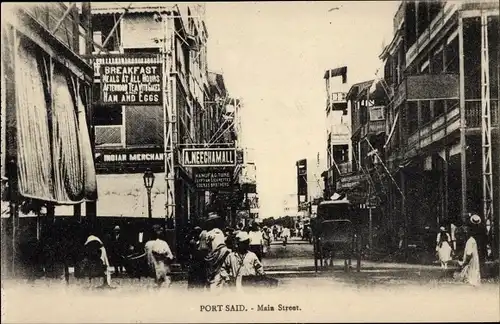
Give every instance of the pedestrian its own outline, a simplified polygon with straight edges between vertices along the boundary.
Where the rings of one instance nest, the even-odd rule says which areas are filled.
[[[165,240],[162,239],[163,233],[163,228],[159,225],[154,225],[153,227],[151,239],[146,243],[144,248],[149,266],[150,272],[153,276],[157,287],[161,287],[165,283],[168,287],[171,283],[170,276],[170,265],[174,257],[168,244]]]
[[[209,252],[205,259],[206,263],[207,279],[208,284],[211,291],[215,291],[223,288],[227,280],[227,276],[224,276],[222,272],[222,268],[224,261],[231,251],[227,247],[225,243],[226,240],[223,233],[220,229],[217,228],[207,232],[207,242],[209,246]]]
[[[456,241],[456,237],[457,227],[454,222],[451,222],[450,225],[450,231],[451,245],[453,253],[453,254],[455,253],[457,248]]]
[[[403,226],[400,226],[399,228],[398,235],[399,240],[398,247],[400,251],[403,247],[405,231]]]
[[[469,220],[469,226],[466,227],[466,234],[468,238],[465,247],[464,251],[463,258],[459,263],[462,268],[460,273],[459,278],[474,286],[480,285],[481,278],[480,269],[480,262],[479,258],[478,245],[476,240],[474,236],[475,232],[475,228],[481,223],[481,218],[477,215],[472,215]]]
[[[289,239],[291,234],[290,233],[290,229],[288,227],[284,227],[282,230],[281,236],[283,241],[283,246],[285,246],[286,247],[288,240]]]
[[[249,247],[250,251],[256,254],[260,262],[262,260],[263,246],[264,242],[263,235],[259,228],[258,224],[254,222],[252,225],[250,230],[248,234],[249,234],[249,241],[250,239]]]
[[[450,243],[450,236],[445,232],[445,228],[441,226],[441,235],[438,235],[438,240],[437,244],[436,249],[441,266],[442,270],[447,270],[448,266],[448,263],[451,259],[451,255],[452,249]]]
[[[264,256],[269,252],[271,243],[271,236],[270,229],[266,226],[264,226],[262,232],[264,242],[263,247],[263,256]]]
[[[89,279],[89,282],[91,282],[92,278],[102,278],[103,282],[100,288],[111,288],[111,276],[109,270],[109,266],[110,266],[106,250],[104,244],[101,239],[97,235],[97,231],[93,228],[92,228],[84,244],[84,250],[85,250],[83,263],[82,267],[84,270],[84,272]]]
[[[264,275],[264,269],[256,254],[249,250],[250,242],[250,238],[248,234],[244,232],[239,232],[236,237],[237,246],[235,251],[231,252],[225,260],[222,268],[223,270],[223,277],[229,279],[230,285],[235,286],[239,291],[242,287],[243,277],[251,276]]]
[[[275,241],[278,239],[278,229],[276,225],[273,225],[272,229],[273,237]]]
[[[198,288],[202,288],[206,287],[206,271],[205,258],[208,252],[208,249],[201,249],[200,240],[200,236],[202,229],[197,226],[192,231],[189,242],[189,247],[190,253],[189,258],[188,281],[188,289]]]
[[[441,226],[438,233],[436,237],[436,252],[438,251],[440,246],[441,246],[442,241],[445,240],[448,242],[451,242],[451,236],[446,232],[446,228],[443,226]]]
[[[124,257],[127,251],[126,241],[121,233],[120,226],[116,225],[113,229],[113,234],[112,232],[111,237],[109,240],[110,255],[111,263],[113,266],[115,275],[120,276],[124,273]]]

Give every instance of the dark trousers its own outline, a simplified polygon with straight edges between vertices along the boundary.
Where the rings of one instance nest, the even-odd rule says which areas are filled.
[[[255,253],[259,260],[260,261],[262,261],[262,245],[250,245],[249,248],[250,251],[254,253]]]

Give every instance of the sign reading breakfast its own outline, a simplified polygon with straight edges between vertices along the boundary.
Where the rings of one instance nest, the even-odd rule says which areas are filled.
[[[162,105],[162,67],[161,63],[139,63],[135,64],[100,64],[101,100],[101,104],[134,105]]]

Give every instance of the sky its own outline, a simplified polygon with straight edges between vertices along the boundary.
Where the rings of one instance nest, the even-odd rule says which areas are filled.
[[[354,1],[348,2],[311,1],[307,2],[232,2],[206,3],[206,23],[209,35],[208,48],[208,62],[210,70],[223,73],[226,85],[231,95],[242,99],[242,143],[250,148],[257,167],[257,188],[259,196],[261,218],[283,215],[285,196],[296,193],[296,174],[295,163],[298,159],[317,157],[318,151],[323,159],[326,154],[326,95],[323,74],[327,69],[348,65],[348,82],[353,83],[373,79],[376,71],[382,65],[378,57],[384,45],[390,43],[393,26],[393,16],[399,4],[395,1]]]

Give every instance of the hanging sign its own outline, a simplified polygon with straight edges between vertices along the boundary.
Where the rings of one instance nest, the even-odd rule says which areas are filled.
[[[100,71],[101,97],[101,104],[126,105],[162,105],[162,67],[161,63],[125,63],[123,64],[100,64]]]
[[[219,167],[236,166],[236,150],[233,148],[187,148],[182,150],[182,165],[185,167]]]

